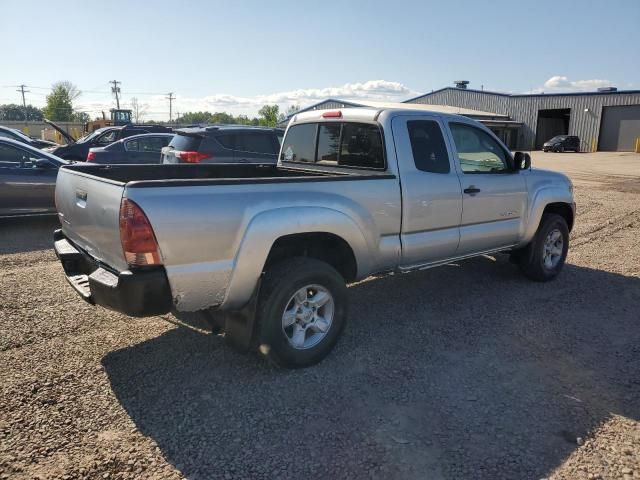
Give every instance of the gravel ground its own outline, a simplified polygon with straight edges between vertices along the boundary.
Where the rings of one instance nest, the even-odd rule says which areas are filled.
[[[0,478],[152,478],[229,479],[233,478],[518,479],[639,479],[640,469],[640,157],[611,155],[609,176],[588,167],[610,159],[602,155],[535,155],[534,165],[552,164],[575,178],[578,216],[565,272],[553,283],[539,284],[525,280],[504,256],[480,258],[428,271],[369,280],[351,286],[351,315],[345,334],[330,357],[316,367],[295,372],[275,370],[256,356],[238,354],[196,324],[178,326],[173,316],[133,319],[84,304],[66,283],[50,246],[54,219],[13,221],[0,224]]]

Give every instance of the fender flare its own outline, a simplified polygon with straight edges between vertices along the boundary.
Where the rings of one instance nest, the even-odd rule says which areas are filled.
[[[574,209],[574,202],[572,196],[563,188],[551,185],[540,189],[535,193],[529,206],[527,217],[527,221],[524,228],[521,245],[526,245],[532,240],[537,230],[543,215],[545,209],[549,204],[556,203],[565,203]]]
[[[232,275],[227,288],[224,300],[220,306],[221,310],[235,310],[245,305],[253,295],[272,247],[278,238],[288,235],[303,233],[330,233],[344,239],[354,251],[358,275],[365,274],[371,270],[373,257],[371,249],[362,230],[352,218],[343,212],[327,207],[313,207],[301,206],[279,208],[260,212],[251,219],[245,231],[233,263]]]

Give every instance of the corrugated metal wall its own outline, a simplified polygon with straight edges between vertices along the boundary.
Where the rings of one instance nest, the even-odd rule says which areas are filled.
[[[581,151],[591,151],[593,143],[597,143],[603,107],[607,106],[630,105],[640,105],[640,93],[621,93],[601,94],[513,96],[453,88],[448,88],[407,101],[411,103],[442,105],[448,105],[481,110],[509,115],[511,119],[524,123],[518,134],[517,149],[533,149],[535,145],[538,110],[570,108],[571,112],[569,126],[569,135],[576,135],[581,139]]]
[[[510,97],[506,95],[453,88],[454,89],[444,89],[407,101],[407,103],[415,103],[439,105],[447,105],[478,110],[495,113],[510,115],[509,109],[510,109],[509,103]]]

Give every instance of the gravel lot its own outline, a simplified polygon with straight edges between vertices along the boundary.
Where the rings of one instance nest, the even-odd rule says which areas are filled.
[[[566,171],[575,179],[578,214],[567,265],[562,275],[553,283],[539,284],[525,280],[504,256],[481,258],[427,271],[364,281],[351,287],[351,317],[344,336],[330,357],[315,368],[291,372],[274,369],[257,357],[238,354],[194,323],[181,327],[172,316],[136,320],[84,304],[69,287],[50,247],[55,219],[2,222],[0,230],[0,478],[188,478],[193,479],[270,478],[328,478],[431,479],[476,478],[639,479],[640,470],[640,156],[629,154],[535,154],[533,163]]]

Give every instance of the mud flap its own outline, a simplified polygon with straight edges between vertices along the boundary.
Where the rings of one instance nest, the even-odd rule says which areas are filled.
[[[235,311],[225,311],[211,310],[207,312],[208,319],[214,333],[218,333],[224,330],[225,342],[237,350],[246,353],[253,349],[256,326],[256,314],[260,284],[260,280],[255,291],[248,303],[242,309]]]

